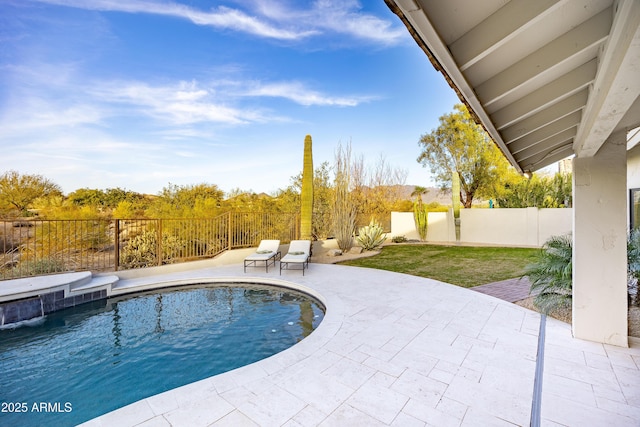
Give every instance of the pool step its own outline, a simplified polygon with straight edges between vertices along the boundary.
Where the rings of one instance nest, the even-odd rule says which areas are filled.
[[[83,283],[74,284],[70,285],[69,290],[69,295],[74,295],[81,294],[103,290],[107,290],[107,295],[110,295],[112,287],[119,281],[119,277],[114,275],[109,275],[105,276],[93,276],[91,277]]]

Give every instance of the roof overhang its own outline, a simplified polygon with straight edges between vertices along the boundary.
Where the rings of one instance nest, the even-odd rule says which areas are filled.
[[[640,126],[640,0],[510,0],[457,0],[439,1],[417,0],[385,0],[390,9],[398,15],[436,69],[441,72],[479,124],[483,126],[513,166],[521,172],[536,170],[574,154],[581,157],[593,156],[611,134]]]

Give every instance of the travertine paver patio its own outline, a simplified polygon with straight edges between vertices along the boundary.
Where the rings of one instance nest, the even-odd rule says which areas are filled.
[[[327,308],[325,319],[313,334],[292,348],[257,363],[148,398],[88,422],[87,426],[256,426],[426,426],[498,426],[529,425],[531,409],[540,316],[536,313],[487,295],[432,280],[388,272],[342,266],[312,264],[304,277],[296,271],[266,273],[257,269],[243,275],[241,263],[165,275],[159,277],[121,281],[119,286],[134,289],[155,280],[176,281],[239,277],[248,280],[286,281],[320,296]],[[572,339],[569,325],[548,318],[542,405],[542,425],[640,426],[640,345],[626,349]]]

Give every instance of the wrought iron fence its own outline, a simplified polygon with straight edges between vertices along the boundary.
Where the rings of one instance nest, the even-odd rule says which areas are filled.
[[[210,219],[124,219],[102,220],[44,220],[0,221],[0,280],[71,271],[111,271],[121,269],[140,268],[214,257],[224,251],[235,248],[256,246],[261,239],[278,239],[285,243],[295,239],[299,236],[298,217],[296,213],[238,212],[228,212]]]

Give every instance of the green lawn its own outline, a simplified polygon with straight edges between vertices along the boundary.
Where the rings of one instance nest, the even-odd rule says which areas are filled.
[[[379,255],[342,262],[341,265],[348,265],[386,270],[430,278],[464,287],[470,287],[521,276],[526,265],[533,262],[538,249],[489,247],[443,246],[416,244],[385,245]]]

